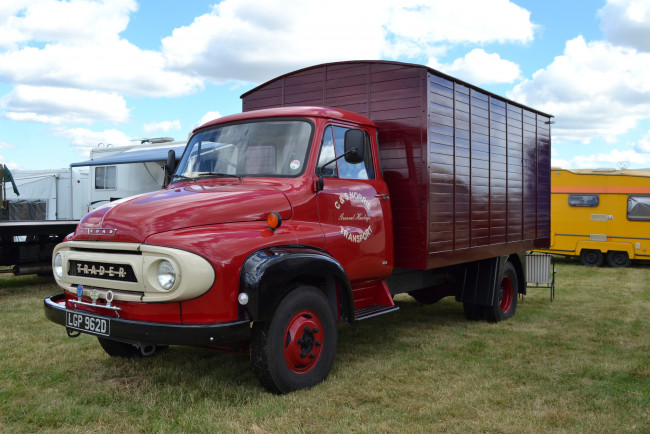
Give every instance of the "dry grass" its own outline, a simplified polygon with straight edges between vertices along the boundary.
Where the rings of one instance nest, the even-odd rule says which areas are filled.
[[[556,301],[549,303],[547,290],[535,289],[520,303],[516,317],[499,325],[465,322],[461,305],[450,300],[422,308],[405,295],[397,298],[402,310],[394,314],[364,322],[355,327],[341,327],[336,363],[327,381],[315,388],[283,396],[268,395],[255,381],[246,356],[177,346],[150,359],[122,360],[107,357],[92,336],[69,339],[62,328],[44,319],[41,299],[58,291],[48,279],[0,277],[0,432],[226,432],[503,432],[650,432],[650,266],[637,266],[627,269],[587,269],[571,261],[559,260]]]

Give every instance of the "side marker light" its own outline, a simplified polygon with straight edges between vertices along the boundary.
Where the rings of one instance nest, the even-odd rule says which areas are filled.
[[[282,222],[282,218],[278,212],[272,212],[268,214],[267,219],[267,223],[271,231],[274,231],[281,226]]]

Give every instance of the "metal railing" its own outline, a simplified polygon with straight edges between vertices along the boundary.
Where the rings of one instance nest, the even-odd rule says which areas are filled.
[[[537,253],[526,253],[526,281],[528,287],[543,288],[550,288],[550,301],[553,301],[555,294],[555,274],[556,270],[553,256],[549,254]]]

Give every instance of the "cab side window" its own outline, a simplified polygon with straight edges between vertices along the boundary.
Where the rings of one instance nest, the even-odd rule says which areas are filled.
[[[356,164],[352,164],[347,162],[344,157],[326,166],[323,166],[344,153],[344,137],[349,128],[337,126],[328,126],[323,137],[318,165],[319,172],[325,177],[331,177],[345,179],[375,179],[374,168],[372,162],[372,157],[368,135],[364,131],[366,148],[364,161]]]

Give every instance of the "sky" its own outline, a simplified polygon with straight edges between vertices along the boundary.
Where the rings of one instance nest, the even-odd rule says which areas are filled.
[[[566,168],[650,168],[650,0],[330,0],[323,2],[304,0],[66,0],[14,0],[0,2],[0,162],[12,169],[33,170],[66,168],[72,163],[86,160],[92,147],[130,145],[145,137],[170,137],[185,141],[193,129],[206,121],[241,111],[241,94],[277,76],[308,66],[335,61],[380,59],[422,64],[554,116],[552,128],[552,166]]]

